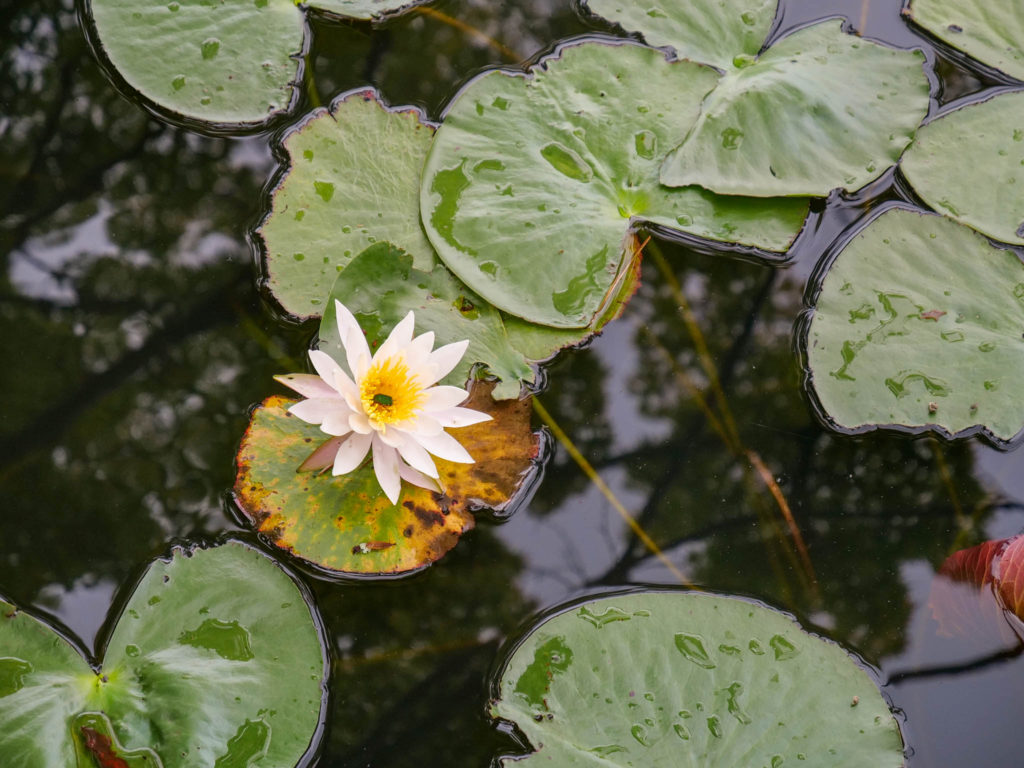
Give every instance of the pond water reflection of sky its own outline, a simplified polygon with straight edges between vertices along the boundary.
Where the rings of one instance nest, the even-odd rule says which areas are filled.
[[[234,453],[253,404],[278,390],[271,375],[299,369],[314,326],[284,323],[258,289],[248,236],[266,204],[265,184],[275,169],[267,134],[237,139],[203,137],[152,118],[113,89],[88,51],[70,0],[44,0],[7,11],[0,25],[0,328],[6,362],[0,375],[6,400],[0,421],[0,479],[6,524],[0,546],[0,593],[51,613],[91,644],[119,587],[173,539],[243,531],[229,507]],[[1002,453],[976,440],[951,443],[881,434],[847,438],[822,427],[803,390],[792,330],[821,249],[864,216],[870,199],[898,195],[891,173],[862,195],[831,199],[789,266],[770,267],[669,243],[660,244],[708,342],[745,447],[761,457],[779,484],[806,539],[819,586],[812,590],[764,520],[775,508],[715,435],[679,380],[707,383],[674,297],[652,261],[645,263],[641,288],[623,315],[585,350],[566,353],[548,367],[543,403],[685,577],[708,590],[753,596],[797,615],[880,670],[886,694],[905,715],[913,768],[1019,764],[1019,713],[1024,700],[1024,662],[1000,633],[940,638],[928,603],[934,572],[955,549],[1024,531],[1024,451]],[[536,612],[604,587],[678,583],[672,573],[637,542],[613,507],[557,447],[532,498],[503,523],[481,515],[477,526],[439,564],[412,578],[384,583],[331,584],[310,579],[334,642],[333,702],[323,766],[482,766],[515,744],[485,719],[488,681],[503,642],[525,629]],[[498,50],[420,13],[378,28],[314,20],[312,71],[320,100],[370,82],[393,104],[418,103],[435,116],[461,83],[484,66],[509,63]],[[566,36],[609,29],[579,16],[568,0],[444,0],[433,6],[529,56]],[[902,20],[894,0],[807,2],[785,2],[782,29],[839,12],[873,36],[900,45],[926,44]],[[943,101],[975,92],[986,83],[938,55]]]

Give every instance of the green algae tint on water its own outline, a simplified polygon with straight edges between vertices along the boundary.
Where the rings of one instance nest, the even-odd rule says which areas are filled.
[[[1019,765],[1018,705],[1024,670],[1016,629],[976,585],[942,570],[947,558],[1024,531],[1024,454],[1015,445],[1016,294],[999,274],[1021,260],[1010,193],[986,198],[1010,187],[1017,91],[1016,8],[1003,3],[950,3],[888,0],[787,3],[774,17],[762,2],[692,7],[702,30],[735,18],[744,30],[720,37],[680,37],[669,2],[628,13],[624,3],[437,0],[408,10],[360,4],[380,21],[342,21],[346,4],[224,3],[208,15],[238,10],[238,25],[167,37],[126,22],[124,42],[175,103],[163,106],[120,66],[112,45],[83,34],[74,0],[41,0],[3,15],[0,41],[0,327],[5,355],[0,457],[5,527],[0,546],[0,634],[15,623],[35,628],[34,639],[0,642],[0,739],[45,732],[41,765],[77,765],[110,753],[130,766],[173,765],[139,711],[87,699],[91,690],[123,690],[130,676],[99,684],[95,669],[168,670],[175,659],[201,657],[219,704],[171,709],[217,732],[209,766],[480,767],[538,746],[525,728],[495,727],[487,715],[509,648],[521,648],[541,617],[564,616],[592,639],[621,636],[648,618],[620,602],[583,605],[628,587],[693,585],[788,612],[784,630],[721,637],[702,622],[676,626],[657,642],[664,659],[700,681],[728,669],[783,669],[807,659],[806,643],[834,642],[866,663],[840,709],[853,723],[877,706],[905,736],[907,767]],[[276,283],[308,269],[323,278],[323,301],[382,221],[420,272],[439,268],[499,311],[508,344],[498,344],[505,391],[524,383],[663,554],[654,556],[548,429],[537,444],[542,470],[502,514],[477,511],[469,531],[438,506],[404,511],[416,530],[462,534],[435,564],[403,578],[325,575],[243,517],[234,498],[236,452],[258,402],[285,395],[272,376],[303,371],[323,305],[288,306]],[[927,128],[882,134],[882,158],[859,166],[847,193],[784,200],[765,241],[737,237],[749,221],[714,214],[722,196],[698,186],[661,189],[659,173],[690,128],[663,122],[672,105],[640,92],[663,80],[640,69],[624,109],[578,104],[614,122],[614,131],[593,131],[556,99],[532,161],[552,189],[523,219],[480,217],[473,227],[509,228],[507,262],[465,236],[467,220],[454,216],[449,236],[478,253],[431,253],[446,236],[418,207],[430,188],[400,169],[393,187],[358,178],[363,200],[412,201],[342,221],[333,250],[329,224],[357,175],[337,159],[328,175],[313,166],[345,148],[323,117],[340,97],[376,90],[364,123],[396,113],[417,137],[407,144],[396,129],[377,167],[401,169],[429,156],[434,124],[493,119],[510,133],[501,151],[439,163],[439,187],[509,203],[528,194],[511,181],[526,72],[582,50],[625,49],[660,73],[686,71],[704,90],[686,112],[694,118],[716,81],[756,69],[771,49],[839,13],[850,45],[891,45],[930,82]],[[530,647],[505,691],[535,729],[562,727],[564,687],[577,677],[621,675],[622,688],[583,687],[589,707],[620,715],[613,738],[589,740],[587,760],[614,764],[677,743],[723,743],[759,725],[754,683],[732,674],[704,697],[673,687],[677,709],[661,691],[667,670],[620,662],[635,646],[587,664],[588,648],[557,627]],[[239,610],[223,612],[188,586],[188,620],[169,620],[175,578],[131,599],[153,558],[227,535],[268,571],[230,588]],[[883,282],[876,290],[854,269],[856,301],[831,283],[885,223],[891,206],[936,222],[917,266],[902,266],[877,242],[868,256]],[[867,402],[896,403],[895,419],[839,420],[865,400],[841,377],[843,343],[860,344],[887,315],[882,292],[908,334],[871,337],[844,373],[879,385]],[[315,661],[273,678],[267,697],[232,692],[233,671],[261,663],[268,646],[255,611],[269,616],[273,664],[292,664],[301,644],[288,635],[302,627]],[[185,108],[235,107],[228,77],[243,43],[259,57],[237,77],[271,83],[251,110],[182,119]],[[556,275],[541,291],[485,295],[471,284],[505,285],[531,254]],[[581,317],[597,313],[621,263],[631,266],[628,305],[595,336]],[[599,214],[565,229],[560,244],[539,226],[585,205],[568,191],[603,187]],[[743,154],[765,138],[755,127],[727,124],[713,137],[716,152]],[[371,535],[351,540],[338,556],[362,566],[395,550]],[[755,767],[826,764],[781,748],[759,753]],[[803,706],[827,690],[816,675],[779,700]],[[816,388],[825,381],[851,403],[824,417]],[[274,244],[273,226],[303,231],[302,212],[312,236],[300,245]],[[364,291],[362,314],[386,316],[395,299]],[[828,321],[821,372],[802,346]],[[458,290],[438,313],[487,314]],[[462,99],[492,81],[508,88],[480,106]],[[824,90],[826,99],[855,87],[842,67]],[[979,185],[958,164],[965,160],[998,170]],[[806,547],[806,564],[776,499],[783,498]],[[559,273],[558,249],[579,254],[578,271]],[[656,220],[656,205],[685,198],[695,203]],[[315,603],[324,632],[294,620]],[[957,122],[992,141],[956,142]],[[171,17],[172,2],[125,10]],[[669,60],[687,44],[697,65]],[[303,183],[291,190],[284,170],[294,164]],[[163,731],[171,719],[146,697]],[[179,13],[201,14],[203,5],[182,1]],[[249,27],[268,12],[282,23]],[[426,304],[430,287],[407,290]],[[188,50],[161,55],[162,41]],[[285,742],[298,756],[274,757]]]

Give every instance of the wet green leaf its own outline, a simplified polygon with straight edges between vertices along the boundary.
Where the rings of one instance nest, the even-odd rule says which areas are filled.
[[[0,619],[0,719],[5,725],[0,741],[3,758],[23,768],[108,765],[117,763],[80,762],[113,755],[131,766],[210,768],[251,764],[248,759],[263,756],[268,764],[294,766],[312,748],[322,714],[326,666],[320,635],[304,597],[293,580],[272,561],[246,544],[231,542],[215,548],[174,549],[171,558],[151,563],[122,611],[107,645],[101,668],[95,673],[72,645],[44,623],[3,603]]]
[[[428,1],[429,0],[312,0],[308,3],[309,7],[350,18],[361,19],[370,19],[399,12]]]
[[[902,171],[923,200],[935,210],[998,240],[1024,245],[1024,92],[1013,92],[996,96],[983,102],[959,108],[922,127],[901,161]]]
[[[628,31],[640,32],[649,45],[660,47],[669,46],[675,49],[678,57],[713,65],[724,70],[743,65],[759,52],[774,20],[777,4],[776,0],[701,0],[686,2],[648,2],[640,0],[586,0],[586,4],[592,12],[619,24]]]
[[[1024,396],[1018,383],[1024,379],[1024,267],[1015,253],[994,247],[973,231],[941,217],[902,210],[887,211],[852,240],[838,256],[823,281],[808,331],[807,352],[814,390],[824,411],[839,427],[861,430],[881,425],[933,429],[956,435],[979,424],[999,440],[1011,440],[1024,426]]]
[[[490,392],[493,385],[477,381],[465,406],[492,414],[493,421],[449,431],[475,459],[475,464],[456,464],[435,458],[445,493],[439,494],[404,483],[398,505],[392,505],[379,487],[370,462],[350,473],[336,477],[326,473],[297,472],[297,468],[327,436],[320,429],[286,413],[293,400],[277,396],[268,398],[256,411],[239,449],[235,497],[243,512],[275,545],[329,572],[341,574],[397,574],[419,569],[441,558],[474,523],[473,511],[481,508],[504,509],[524,484],[538,450],[538,437],[530,432],[530,401],[493,401]]]
[[[159,107],[186,118],[225,124],[259,124],[290,106],[299,69],[298,58],[303,46],[304,14],[291,0],[226,0],[217,3],[206,0],[89,0],[88,4],[102,49],[125,82]]]
[[[501,313],[462,284],[441,264],[428,273],[414,268],[411,257],[387,243],[377,243],[357,256],[337,279],[328,299],[319,330],[320,348],[340,361],[345,357],[337,327],[334,300],[339,300],[355,314],[361,326],[376,343],[411,310],[415,311],[417,329],[436,333],[435,347],[466,339],[471,341],[463,360],[443,382],[463,387],[475,365],[484,364],[487,372],[499,378],[492,395],[497,399],[519,398],[523,384],[532,385],[535,379],[535,371],[531,364],[547,359],[563,347],[581,342],[592,333],[588,328],[578,331],[537,326]]]
[[[471,81],[451,106],[429,152],[422,180],[421,212],[427,233],[445,264],[474,291],[500,309],[533,322],[559,327],[586,327],[602,309],[623,265],[627,234],[637,222],[648,222],[672,230],[779,251],[785,251],[802,225],[808,207],[804,200],[771,201],[720,197],[699,189],[668,190],[657,181],[658,169],[666,151],[677,144],[697,117],[702,97],[714,86],[718,76],[710,69],[687,62],[668,62],[660,51],[632,44],[611,45],[591,42],[566,47],[533,68],[530,75],[494,70]]]
[[[824,765],[850,768],[903,766],[903,747],[899,730],[874,682],[839,646],[806,633],[787,615],[754,603],[700,593],[648,592],[601,598],[572,607],[540,623],[515,649],[502,670],[499,699],[491,708],[495,716],[514,721],[537,751],[522,763],[554,765],[661,766],[675,765],[742,766]],[[502,766],[520,765],[518,761],[504,759]]]
[[[1024,80],[1024,17],[1018,0],[911,0],[908,14],[914,21],[940,40],[986,64],[1002,71],[1019,80]]]
[[[299,318],[323,313],[324,303],[338,275],[353,257],[375,242],[387,240],[412,255],[416,268],[428,270],[435,264],[434,251],[421,229],[418,212],[419,174],[433,134],[432,127],[422,122],[420,113],[412,109],[388,110],[377,98],[373,90],[364,90],[335,101],[329,109],[317,109],[284,139],[283,147],[291,165],[273,192],[271,212],[259,229],[266,245],[268,285],[283,308]]]
[[[764,196],[789,195],[825,195],[837,187],[852,191],[881,176],[898,158],[928,110],[929,84],[922,66],[924,59],[922,52],[895,50],[843,32],[839,20],[830,20],[796,32],[776,43],[748,66],[727,72],[705,101],[699,119],[683,143],[669,155],[662,170],[661,181],[674,187],[697,184],[723,194]]]

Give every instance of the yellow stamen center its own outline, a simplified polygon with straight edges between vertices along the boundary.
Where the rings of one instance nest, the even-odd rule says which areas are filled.
[[[360,399],[365,412],[371,421],[383,425],[395,423],[411,418],[424,402],[423,388],[418,379],[410,374],[407,366],[401,357],[392,357],[374,364],[360,383]]]

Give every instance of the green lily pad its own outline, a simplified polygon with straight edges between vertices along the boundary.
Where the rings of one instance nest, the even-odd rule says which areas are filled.
[[[690,766],[807,766],[900,768],[905,762],[899,729],[876,685],[841,647],[805,632],[787,615],[751,602],[701,593],[643,592],[596,599],[572,607],[541,622],[514,650],[501,673],[499,699],[492,706],[492,715],[515,722],[537,751],[521,760],[525,765]],[[521,765],[518,760],[506,757],[501,766]]]
[[[417,5],[422,4],[430,0],[312,0],[308,3],[309,7],[335,14],[343,17],[366,20],[400,12]]]
[[[747,66],[727,72],[716,89],[706,99],[699,119],[683,143],[666,158],[660,180],[671,186],[699,185],[723,194],[763,196],[790,195],[824,196],[837,187],[852,191],[879,177],[897,160],[929,109],[929,84],[923,68],[923,52],[895,50],[843,32],[840,20],[830,20],[798,31],[776,43]]]
[[[644,0],[584,0],[592,12],[620,25],[626,30],[640,32],[648,44],[659,47],[668,46],[674,49],[678,57],[713,65],[725,71],[758,54],[771,28],[777,9],[777,0],[698,0],[687,2],[651,2]]]
[[[327,109],[318,109],[287,135],[282,146],[291,163],[272,194],[272,209],[258,231],[266,244],[266,272],[269,287],[285,311],[302,318],[323,313],[326,299],[338,275],[355,256],[377,241],[389,241],[412,255],[416,268],[429,271],[435,263],[435,254],[419,223],[419,174],[433,135],[433,128],[422,121],[417,109],[387,110],[373,90],[361,90],[338,99]]]
[[[414,268],[411,257],[387,243],[377,243],[358,255],[338,277],[327,301],[319,331],[320,349],[339,360],[346,358],[337,327],[334,300],[340,301],[352,312],[371,339],[383,340],[383,330],[392,328],[411,310],[415,311],[417,330],[435,332],[435,347],[467,339],[471,342],[461,362],[441,383],[462,386],[471,376],[476,365],[483,364],[487,372],[499,378],[492,393],[495,399],[519,398],[523,384],[532,385],[536,379],[535,363],[545,360],[565,346],[579,343],[592,334],[591,328],[580,331],[536,326],[500,313],[461,283],[441,264],[426,272]]]
[[[301,589],[281,568],[257,550],[235,541],[215,548],[174,549],[170,559],[154,561],[135,588],[113,630],[101,665],[95,672],[76,647],[41,620],[0,601],[0,716],[5,726],[0,735],[0,752],[9,763],[24,768],[110,765],[205,768],[259,764],[292,766],[314,751],[322,715],[327,668],[321,636]]]
[[[504,510],[527,483],[539,448],[538,437],[530,431],[531,408],[528,400],[493,401],[490,382],[475,382],[465,407],[490,413],[494,420],[449,431],[475,459],[474,464],[458,464],[435,459],[445,491],[444,495],[403,483],[398,505],[392,505],[379,486],[369,463],[347,474],[296,472],[298,468],[327,437],[320,429],[286,412],[297,401],[273,395],[257,408],[239,449],[235,497],[243,513],[273,544],[314,565],[327,574],[399,574],[417,570],[441,558],[474,523],[473,511],[483,508]]]
[[[289,108],[294,96],[294,82],[299,74],[298,58],[303,49],[304,13],[290,0],[100,0],[88,0],[87,9],[92,17],[102,50],[126,83],[160,108],[190,119],[236,125],[256,125]]]
[[[997,95],[983,102],[959,108],[923,126],[901,161],[901,169],[917,193],[933,209],[996,239],[1009,243],[1024,244],[1024,91]]]
[[[772,201],[719,197],[700,189],[669,190],[657,182],[658,169],[665,152],[677,145],[699,113],[701,99],[718,81],[715,71],[686,61],[669,62],[661,51],[637,45],[588,42],[565,47],[533,68],[529,75],[498,70],[483,74],[466,86],[451,106],[429,152],[423,174],[420,211],[427,234],[442,260],[465,284],[496,307],[532,322],[559,327],[585,327],[605,307],[624,263],[624,247],[631,230],[639,221],[724,242],[733,242],[784,252],[801,227],[807,211],[806,200]]]
[[[918,24],[940,40],[984,63],[1020,80],[1024,80],[1024,18],[1018,0],[911,0],[908,15]]]
[[[945,218],[898,209],[887,211],[858,235],[839,254],[823,280],[807,335],[807,353],[814,391],[826,415],[842,429],[863,430],[881,426],[933,429],[954,436],[981,426],[998,440],[1009,441],[1024,427],[1024,396],[1019,385],[1024,378],[1024,266],[1016,253],[993,247],[984,237]]]

